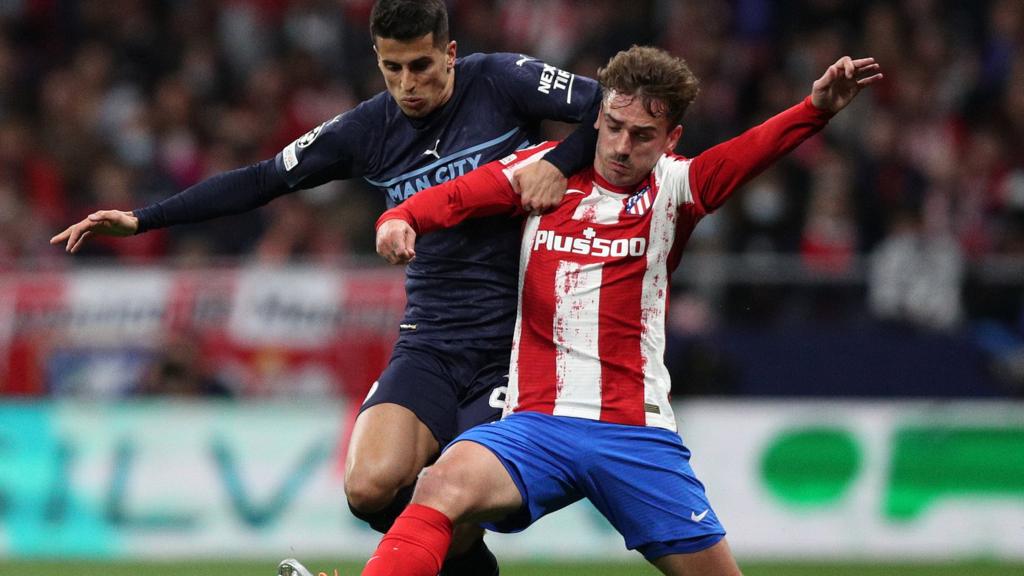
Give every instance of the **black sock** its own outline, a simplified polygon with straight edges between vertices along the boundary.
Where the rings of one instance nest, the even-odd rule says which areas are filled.
[[[499,568],[495,557],[481,538],[463,555],[446,559],[439,576],[499,576]]]

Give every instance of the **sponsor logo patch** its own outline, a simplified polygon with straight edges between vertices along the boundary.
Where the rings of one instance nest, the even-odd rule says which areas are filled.
[[[596,238],[596,232],[593,228],[589,227],[582,232],[583,238],[562,235],[550,230],[539,230],[534,237],[533,251],[543,250],[570,253],[598,257],[608,257],[619,258],[628,256],[633,257],[644,256],[647,246],[647,239],[642,237],[611,239]]]

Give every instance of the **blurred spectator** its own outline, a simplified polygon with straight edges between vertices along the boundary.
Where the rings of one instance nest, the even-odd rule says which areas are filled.
[[[185,334],[180,334],[171,337],[160,349],[144,374],[136,393],[143,396],[178,397],[192,398],[203,397],[211,397],[228,398],[234,396],[233,391],[207,370],[195,338]]]
[[[939,330],[949,330],[957,326],[962,319],[961,287],[964,273],[964,262],[956,243],[940,226],[929,227],[920,213],[912,209],[906,209],[893,215],[889,236],[880,243],[873,255],[869,278],[869,298],[872,311],[880,319],[905,322],[921,327]]]

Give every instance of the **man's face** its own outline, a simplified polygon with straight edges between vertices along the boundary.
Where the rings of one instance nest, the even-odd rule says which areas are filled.
[[[602,104],[602,108],[595,126],[599,130],[595,168],[602,177],[613,185],[627,187],[637,184],[647,176],[662,155],[673,150],[682,132],[682,127],[678,125],[672,127],[665,116],[663,104],[657,101],[653,107],[658,116],[654,116],[647,111],[641,98],[609,91]]]
[[[415,40],[404,41],[375,37],[375,49],[378,59],[378,65],[383,75],[388,91],[406,115],[415,118],[424,117],[446,102],[451,95],[454,84],[453,70],[456,53],[456,43],[452,40],[444,50],[435,46],[432,32]]]

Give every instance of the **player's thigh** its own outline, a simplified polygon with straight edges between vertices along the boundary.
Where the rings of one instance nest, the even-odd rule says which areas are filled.
[[[367,489],[377,486],[398,488],[412,483],[420,470],[437,456],[442,445],[452,439],[456,433],[455,419],[458,403],[457,385],[451,375],[447,350],[431,342],[422,340],[400,339],[396,344],[388,365],[364,401],[350,439],[346,462],[346,477]]]
[[[459,434],[477,425],[498,420],[502,414],[507,393],[509,372],[510,351],[506,348],[489,348],[479,347],[474,350],[472,372],[466,371],[464,381],[460,383],[458,412],[456,418],[456,427]]]
[[[376,484],[399,488],[412,483],[421,469],[436,457],[440,446],[430,429],[410,409],[396,404],[387,403],[371,406],[359,414],[352,432],[346,459],[346,477],[349,482],[370,481]]]
[[[733,556],[726,540],[722,539],[714,545],[700,552],[671,554],[651,561],[662,573],[671,576],[741,576],[741,572]]]
[[[581,485],[586,496],[622,535],[628,548],[637,550],[650,560],[677,553],[691,553],[711,548],[726,534],[709,502],[703,485],[697,478],[689,464],[689,452],[674,432],[658,428],[601,423],[593,423],[587,436],[591,453],[586,482]]]
[[[418,482],[413,502],[434,508],[444,513],[456,522],[480,522],[502,518],[522,507],[520,491],[503,464],[491,450],[478,443],[469,440],[455,442],[447,449],[434,465],[424,470]]]

